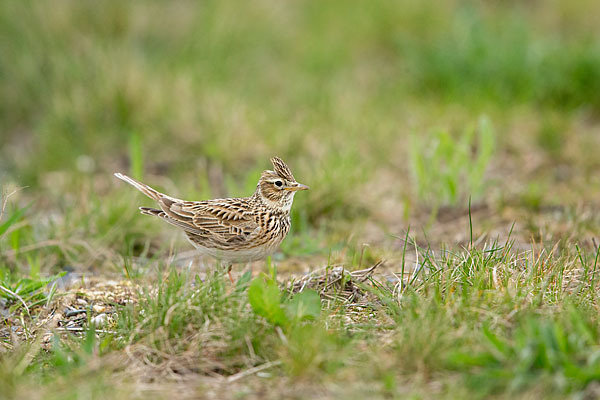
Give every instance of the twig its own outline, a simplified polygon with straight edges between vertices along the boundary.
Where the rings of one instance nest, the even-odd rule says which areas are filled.
[[[245,370],[233,375],[229,376],[226,380],[227,383],[231,383],[238,380],[248,376],[259,372],[272,367],[277,366],[281,364],[280,359],[275,361],[267,362],[261,365]]]
[[[357,271],[350,272],[351,277],[354,278],[361,278],[359,282],[363,282],[367,280],[373,273],[375,269],[384,264],[385,260],[379,260],[379,261],[375,263],[372,267],[365,269]]]
[[[20,296],[11,290],[1,285],[0,284],[0,289],[4,291],[15,298],[19,300],[25,308],[27,312],[28,316],[30,313],[29,308],[21,296]]]

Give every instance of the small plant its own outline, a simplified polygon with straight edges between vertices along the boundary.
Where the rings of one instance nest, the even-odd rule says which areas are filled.
[[[31,257],[27,257],[28,262],[30,269],[30,277],[15,277],[5,265],[0,264],[0,298],[4,298],[10,306],[11,311],[15,311],[22,307],[29,313],[29,309],[35,306],[43,304],[48,304],[55,294],[56,288],[56,280],[65,274],[64,273],[41,279],[39,276],[39,261]],[[23,217],[29,206],[19,208],[5,216],[7,201],[10,194],[5,196],[0,207],[0,250],[2,250],[5,237],[9,237],[12,247],[15,252],[19,252],[19,229],[13,228]]]
[[[319,295],[315,290],[309,289],[304,290],[292,296],[281,290],[273,276],[269,277],[254,278],[248,289],[248,299],[254,314],[264,318],[270,325],[275,326],[280,342],[276,345],[281,363],[290,375],[315,378],[339,370],[344,364],[343,359],[348,356],[345,354],[350,338],[340,332],[330,331],[321,316],[321,300]],[[311,321],[311,323],[301,323],[304,321]]]
[[[301,292],[290,298],[286,298],[273,278],[261,279],[263,278],[256,278],[251,282],[248,293],[249,302],[255,314],[263,317],[271,324],[288,328],[300,321],[319,318],[321,310],[320,296],[313,290],[306,290]]]
[[[514,390],[521,390],[545,377],[555,389],[568,391],[584,389],[589,383],[600,380],[600,351],[598,347],[598,333],[594,323],[579,310],[572,308],[565,315],[554,320],[549,320],[534,316],[527,318],[509,335],[501,335],[484,324],[481,334],[484,350],[479,352],[457,353],[451,357],[451,362],[459,368],[465,368],[474,372],[468,379],[470,383],[481,389],[493,391],[508,387]]]
[[[446,131],[437,131],[430,142],[414,136],[411,144],[411,168],[420,199],[432,205],[436,209],[443,205],[454,206],[470,197],[476,200],[482,196],[485,185],[484,175],[494,152],[495,142],[494,133],[488,118],[482,117],[479,121],[476,129],[471,128],[466,130],[458,137],[454,137]]]
[[[15,280],[0,267],[0,298],[5,298],[11,306],[11,309],[16,310],[21,307],[25,307],[26,311],[35,306],[44,304],[46,305],[50,303],[56,291],[56,280],[63,276],[65,272],[46,278],[30,278],[24,277]]]

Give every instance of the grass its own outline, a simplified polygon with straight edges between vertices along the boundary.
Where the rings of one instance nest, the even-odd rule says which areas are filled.
[[[265,0],[243,6],[227,1],[177,4],[68,1],[55,4],[10,1],[0,4],[0,144],[0,385],[3,398],[167,398],[176,393],[183,398],[591,398],[599,396],[598,241],[597,157],[600,101],[600,45],[596,33],[597,2],[486,3],[474,2],[299,1],[283,6]],[[239,281],[232,286],[213,261],[190,257],[188,244],[159,221],[138,215],[135,208],[152,202],[114,179],[111,173],[124,171],[173,196],[192,199],[249,195],[272,155],[280,155],[311,190],[298,195],[292,210],[292,231],[272,260],[234,269]]]
[[[419,198],[434,207],[445,206],[454,206],[470,198],[477,200],[481,197],[484,191],[485,179],[484,175],[493,155],[495,138],[488,121],[482,116],[477,126],[477,130],[471,128],[457,138],[453,138],[447,131],[438,131],[431,142],[427,142],[421,138],[413,137],[411,143],[411,168],[414,173],[415,181],[415,186],[419,188]]]
[[[366,393],[375,397],[425,391],[427,397],[440,395],[444,391],[402,383],[405,379],[433,380],[452,390],[463,381],[471,394],[478,397],[504,393],[526,393],[539,390],[546,395],[584,393],[597,378],[598,328],[594,304],[598,286],[583,276],[589,270],[577,253],[560,256],[514,252],[510,242],[433,256],[431,249],[417,249],[423,260],[420,272],[414,272],[407,285],[370,279],[352,289],[362,292],[362,300],[348,302],[343,295],[333,302],[320,303],[319,296],[335,290],[328,286],[289,294],[282,292],[274,280],[258,277],[232,287],[220,272],[203,279],[173,268],[158,271],[152,287],[140,286],[134,302],[120,308],[115,322],[98,329],[88,323],[80,336],[70,337],[56,331],[49,350],[42,350],[40,342],[21,342],[17,348],[25,347],[24,355],[13,349],[6,362],[24,366],[4,371],[2,379],[13,382],[16,397],[28,391],[19,383],[32,379],[43,382],[50,393],[63,376],[74,377],[102,372],[94,385],[105,390],[112,374],[125,374],[127,383],[111,388],[118,391],[131,390],[129,385],[155,382],[146,389],[162,394],[160,383],[181,385],[183,390],[198,394],[190,379],[221,390],[224,383],[247,379],[262,387],[281,380],[293,382],[295,390],[309,390],[303,385],[316,382],[330,396]],[[347,387],[326,390],[328,381],[351,378]],[[269,373],[256,378],[251,371],[263,369]],[[242,393],[248,388],[235,384],[232,391]],[[353,281],[349,278],[339,282],[343,287]]]

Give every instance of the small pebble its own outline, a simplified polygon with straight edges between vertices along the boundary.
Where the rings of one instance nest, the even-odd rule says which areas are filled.
[[[94,312],[99,314],[102,313],[106,311],[106,307],[102,305],[96,304],[94,304],[93,307],[92,306]]]
[[[91,318],[91,323],[97,325],[95,326],[100,326],[106,323],[108,317],[107,314],[103,313],[101,314],[100,314]]]

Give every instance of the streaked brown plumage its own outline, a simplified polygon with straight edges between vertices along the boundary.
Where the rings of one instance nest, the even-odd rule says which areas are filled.
[[[146,185],[120,173],[114,175],[132,185],[158,203],[160,209],[139,207],[143,214],[156,216],[171,224],[182,228],[190,241],[201,253],[210,255],[229,265],[233,263],[252,261],[262,259],[271,254],[278,247],[289,231],[290,227],[290,211],[296,191],[309,189],[308,187],[297,182],[289,168],[279,157],[271,158],[274,170],[267,170],[262,173],[255,192],[251,197],[217,199],[201,201],[187,201],[174,198],[159,192]]]

